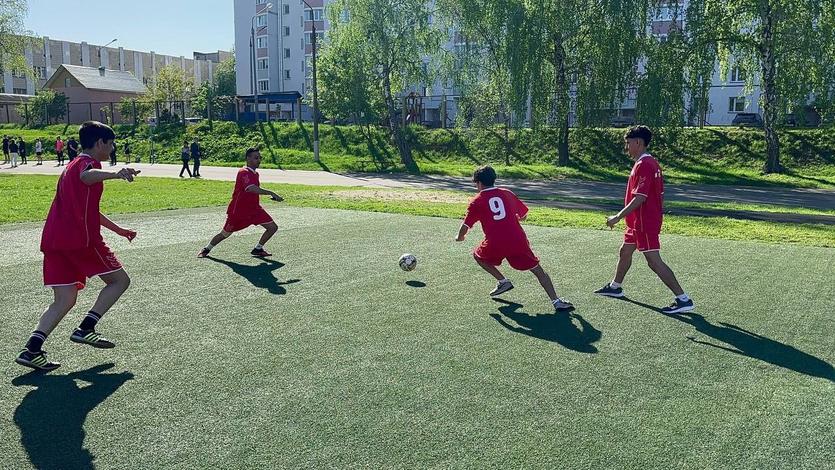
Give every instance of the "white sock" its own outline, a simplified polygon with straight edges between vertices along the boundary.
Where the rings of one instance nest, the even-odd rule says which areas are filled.
[[[683,302],[686,302],[691,299],[689,297],[686,293],[684,293],[681,295],[676,296],[676,300],[677,299]]]
[[[263,245],[259,244],[258,243],[255,247],[255,249],[260,250],[262,250],[264,248]]]
[[[506,278],[504,278],[498,281],[498,282],[503,284],[504,283],[511,282]]]
[[[610,284],[611,287],[615,289],[619,288],[623,285],[622,284],[614,281],[611,281]]]
[[[210,243],[205,247],[206,250],[210,250],[215,246]]]

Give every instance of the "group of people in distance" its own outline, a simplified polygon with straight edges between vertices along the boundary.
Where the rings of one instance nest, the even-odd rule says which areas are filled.
[[[4,159],[3,164],[10,164],[12,168],[16,168],[19,164],[22,165],[28,164],[28,153],[27,144],[23,137],[16,138],[3,135],[2,146]],[[36,165],[42,165],[43,145],[42,141],[39,137],[34,144],[33,149],[37,159]]]
[[[15,360],[18,364],[46,371],[57,369],[61,364],[49,360],[42,347],[48,336],[76,303],[78,290],[83,289],[88,278],[99,276],[105,284],[94,304],[70,337],[70,341],[98,348],[113,348],[115,344],[96,331],[97,323],[129,287],[130,279],[119,260],[105,243],[101,233],[102,226],[132,242],[137,232],[119,226],[99,211],[105,180],[116,179],[132,181],[139,171],[128,167],[115,171],[103,171],[101,162],[108,160],[116,137],[111,127],[96,121],[87,121],[79,129],[81,152],[64,170],[59,178],[55,197],[45,222],[40,247],[44,257],[43,272],[44,285],[52,288],[54,297]],[[625,135],[626,151],[635,162],[628,182],[624,208],[617,214],[607,218],[606,223],[611,228],[624,219],[627,226],[614,279],[594,293],[614,297],[623,297],[622,284],[636,249],[644,254],[650,267],[675,294],[674,303],[661,311],[671,314],[693,311],[693,301],[683,292],[671,269],[661,260],[659,236],[662,222],[663,178],[658,162],[645,151],[653,135],[646,126],[636,126]],[[480,222],[486,238],[472,252],[476,262],[498,281],[490,296],[497,296],[512,290],[513,286],[497,267],[506,259],[513,269],[531,271],[545,290],[557,312],[571,311],[574,305],[557,295],[551,279],[541,266],[520,223],[528,214],[528,207],[510,190],[495,187],[496,173],[492,167],[484,166],[475,170],[473,180],[479,192],[469,204],[466,215],[455,240],[462,241],[475,223]],[[279,202],[284,199],[275,192],[262,188],[257,170],[261,162],[260,152],[254,147],[245,151],[246,166],[238,171],[224,226],[198,254],[199,259],[208,257],[212,249],[235,232],[253,225],[261,225],[265,230],[251,254],[257,257],[271,256],[264,246],[277,231],[277,225],[260,204],[260,195]]]

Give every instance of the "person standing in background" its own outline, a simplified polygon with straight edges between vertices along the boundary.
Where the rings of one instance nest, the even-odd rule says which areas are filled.
[[[65,145],[63,141],[59,135],[55,143],[55,147],[56,155],[58,162],[58,166],[62,166],[64,163],[64,149]]]
[[[199,170],[200,164],[200,160],[202,156],[201,151],[199,144],[198,138],[195,137],[190,147],[191,157],[194,161],[194,165],[193,169],[192,176],[197,178],[201,177]]]
[[[2,142],[2,147],[4,156],[4,160],[3,164],[8,164],[10,161],[9,156],[10,158],[9,147],[9,139],[7,135],[4,135]]]
[[[187,172],[190,178],[192,174],[189,168],[190,153],[190,149],[188,141],[184,141],[183,146],[181,149],[181,158],[183,165],[180,172],[179,177],[182,178],[183,176],[183,172]]]
[[[115,142],[114,140],[110,154],[110,166],[114,166],[117,165],[117,146]]]
[[[13,136],[9,142],[9,149],[10,157],[12,165],[12,169],[18,166],[17,162],[18,160],[18,145]]]
[[[42,160],[43,146],[41,138],[38,138],[35,143],[35,154],[36,152],[37,161],[36,165],[42,165]]]
[[[24,137],[21,137],[18,143],[18,152],[21,159],[21,164],[27,164],[27,159],[26,144],[23,138]]]
[[[68,151],[69,160],[71,163],[73,159],[78,156],[78,143],[74,137],[70,137],[67,143],[67,147]]]
[[[126,159],[125,164],[129,164],[130,160],[131,150],[129,142],[126,141],[124,144],[123,151],[125,155]]]

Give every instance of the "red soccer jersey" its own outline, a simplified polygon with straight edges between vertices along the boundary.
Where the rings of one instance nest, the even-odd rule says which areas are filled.
[[[512,191],[502,188],[492,187],[483,190],[470,202],[464,222],[471,229],[476,222],[480,222],[487,242],[505,244],[509,246],[520,244],[527,246],[527,237],[519,221],[529,212],[527,207]]]
[[[643,154],[635,163],[629,177],[625,198],[626,206],[639,194],[646,197],[646,201],[630,214],[626,216],[625,220],[627,227],[643,232],[660,234],[663,218],[663,199],[664,187],[662,171],[657,161],[650,154]]]
[[[231,201],[227,210],[227,215],[238,217],[245,217],[257,212],[260,207],[259,197],[258,193],[246,192],[246,188],[252,185],[260,186],[259,174],[254,170],[248,167],[244,167],[238,171],[234,190]]]
[[[101,164],[86,154],[79,154],[65,169],[59,178],[55,197],[48,213],[42,234],[41,251],[74,250],[90,247],[98,243],[103,243],[100,227],[100,201],[104,186],[102,182],[89,185],[82,182],[81,173],[88,169],[101,169]]]

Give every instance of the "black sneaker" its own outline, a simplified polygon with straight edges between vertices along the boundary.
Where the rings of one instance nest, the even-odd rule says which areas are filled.
[[[268,252],[262,248],[263,249],[261,249],[256,248],[251,251],[251,255],[257,257],[267,257],[272,256],[272,254]]]
[[[498,296],[513,289],[514,287],[511,282],[508,280],[504,282],[498,281],[496,287],[488,294],[493,297]]]
[[[76,329],[70,337],[70,340],[77,343],[90,345],[96,348],[105,349],[115,348],[115,344],[108,340],[98,333],[93,330],[86,330]]]
[[[611,286],[611,283],[607,283],[604,287],[593,292],[599,295],[617,298],[621,298],[624,297],[623,291],[624,290],[620,287],[615,288]]]
[[[32,352],[24,348],[19,354],[15,360],[18,364],[38,370],[50,371],[59,368],[61,364],[56,362],[50,362],[47,358],[47,353],[44,351]]]
[[[575,308],[572,303],[567,300],[563,298],[558,298],[552,302],[556,312],[566,312],[571,311]]]
[[[209,256],[210,252],[210,250],[206,248],[203,248],[197,255],[198,258],[204,258]]]
[[[695,309],[694,303],[692,299],[688,299],[687,301],[682,301],[677,298],[675,298],[673,303],[669,306],[661,309],[661,312],[665,314],[673,314],[690,312]]]

